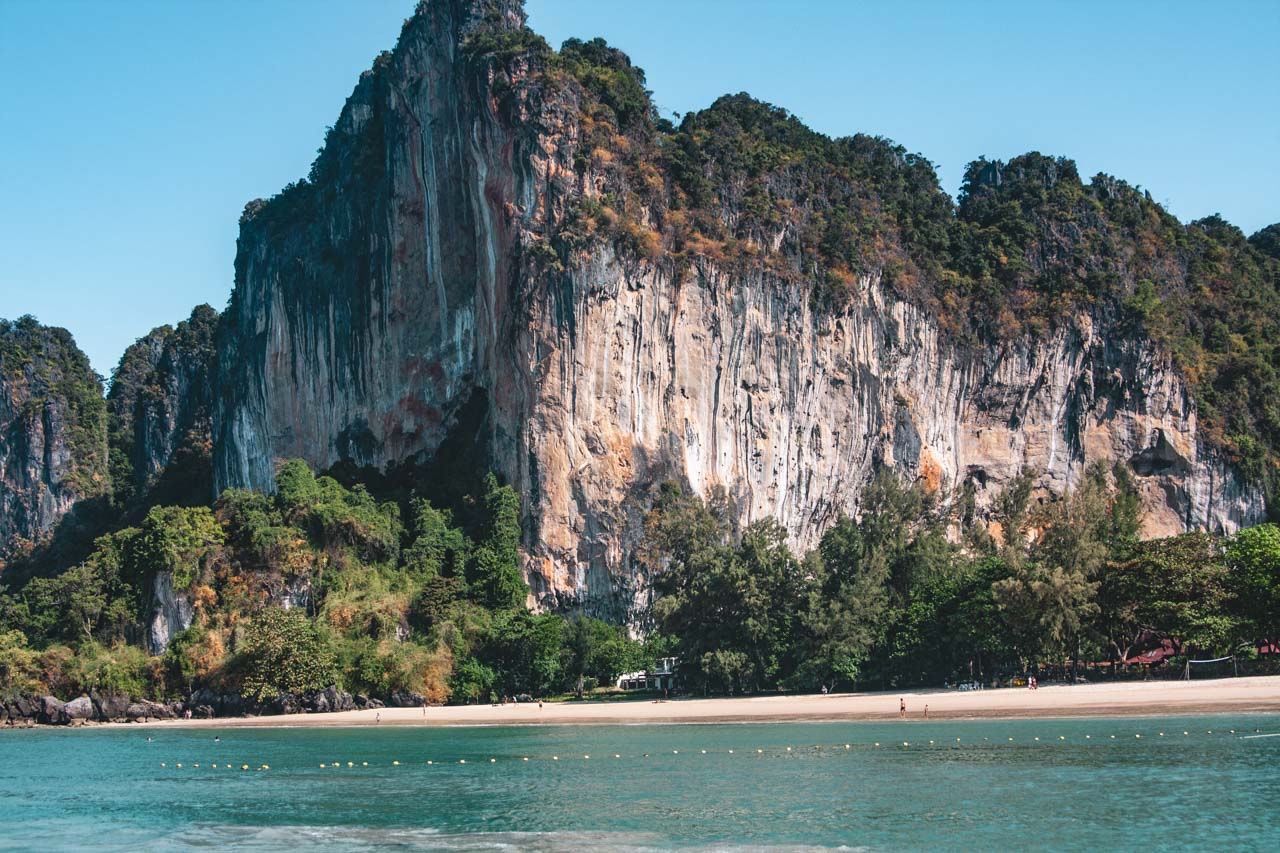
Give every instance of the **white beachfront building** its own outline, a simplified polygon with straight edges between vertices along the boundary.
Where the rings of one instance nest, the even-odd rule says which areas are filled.
[[[675,667],[677,659],[673,657],[658,658],[653,669],[622,674],[617,678],[616,687],[625,690],[638,690],[642,689],[659,690],[669,690],[675,688]]]

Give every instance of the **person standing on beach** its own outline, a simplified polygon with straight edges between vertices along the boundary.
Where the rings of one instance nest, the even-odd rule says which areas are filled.
[[[923,717],[923,718],[927,720],[928,718],[928,710],[929,706],[927,704],[924,706]]]
[[[375,722],[376,724],[380,724],[381,717],[380,712],[377,712],[375,718]]]
[[[905,698],[900,698],[900,719],[906,720],[906,709]]]

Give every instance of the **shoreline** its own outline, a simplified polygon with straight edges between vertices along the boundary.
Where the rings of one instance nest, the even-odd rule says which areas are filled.
[[[1280,676],[1260,676],[1195,682],[1124,682],[1115,684],[1051,685],[1032,691],[1021,687],[970,691],[942,690],[723,698],[682,698],[665,701],[547,702],[541,709],[535,704],[440,706],[423,708],[388,708],[328,713],[98,724],[94,726],[164,728],[277,727],[281,728],[391,726],[467,727],[541,725],[628,725],[701,723],[856,722],[898,722],[898,698],[907,700],[907,722],[923,722],[925,704],[929,706],[928,722],[958,720],[1192,716],[1212,714],[1280,714]]]

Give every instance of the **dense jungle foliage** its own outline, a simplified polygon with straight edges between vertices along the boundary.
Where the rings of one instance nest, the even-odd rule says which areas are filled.
[[[648,642],[636,642],[621,628],[583,616],[531,613],[518,565],[519,500],[490,476],[461,521],[421,499],[377,500],[362,484],[349,487],[294,460],[281,467],[275,496],[230,489],[211,507],[153,507],[140,524],[102,537],[87,560],[57,576],[39,578],[0,594],[0,691],[70,694],[93,690],[168,699],[204,688],[243,695],[252,704],[335,685],[376,698],[415,693],[432,702],[469,702],[527,693],[538,697],[608,685],[622,672],[651,667],[658,655],[675,654],[685,689],[712,692],[906,686],[1005,675],[1047,662],[1126,661],[1167,641],[1178,655],[1252,657],[1259,646],[1280,642],[1280,527],[1267,523],[1224,539],[1200,533],[1140,542],[1140,503],[1124,469],[1094,468],[1078,490],[1058,500],[1033,499],[1033,474],[1022,475],[1001,497],[995,525],[964,528],[965,542],[953,542],[957,522],[918,485],[907,487],[885,472],[866,490],[862,520],[841,519],[808,555],[791,554],[781,525],[767,519],[735,532],[723,494],[701,500],[669,482],[659,490],[647,522],[643,555],[656,577]],[[193,603],[194,622],[157,655],[148,654],[154,589],[167,589]]]

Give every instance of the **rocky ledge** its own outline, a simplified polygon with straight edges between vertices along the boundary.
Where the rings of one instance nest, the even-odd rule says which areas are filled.
[[[304,713],[326,713],[386,707],[417,707],[426,703],[424,697],[414,692],[393,692],[386,700],[348,693],[332,685],[325,689],[303,694],[283,694],[263,702],[251,701],[237,693],[220,694],[208,689],[197,690],[185,699],[166,702],[133,699],[126,695],[93,693],[65,701],[52,696],[22,696],[0,701],[0,727],[30,727],[38,725],[73,726],[100,723],[141,723],[184,718],[189,710],[191,718],[205,719]]]

